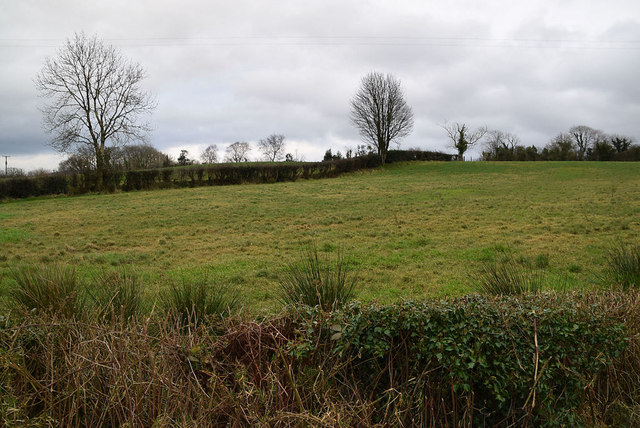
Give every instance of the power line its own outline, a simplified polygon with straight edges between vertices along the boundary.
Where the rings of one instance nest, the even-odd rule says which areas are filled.
[[[402,47],[457,47],[480,48],[531,48],[554,49],[640,50],[640,40],[609,40],[563,39],[507,38],[463,37],[388,36],[345,36],[227,36],[205,37],[154,37],[132,38],[108,38],[104,40],[119,46],[142,47],[195,47],[218,46],[379,46]],[[0,47],[15,48],[56,47],[65,42],[59,39],[33,38],[1,38]]]

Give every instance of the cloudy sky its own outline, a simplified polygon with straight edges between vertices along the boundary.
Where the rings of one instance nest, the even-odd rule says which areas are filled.
[[[9,165],[27,170],[38,168],[55,169],[61,157],[46,145],[50,137],[42,131],[38,97],[33,82],[46,57],[51,56],[76,32],[84,31],[120,48],[124,55],[140,63],[149,73],[144,85],[157,99],[157,107],[150,119],[153,129],[149,142],[175,158],[183,147],[195,158],[208,144],[217,144],[221,156],[225,146],[235,141],[255,142],[273,133],[285,134],[289,151],[310,160],[319,160],[326,149],[340,150],[360,144],[359,134],[349,122],[349,102],[364,75],[373,70],[392,74],[401,80],[407,101],[415,114],[414,132],[402,142],[402,147],[452,151],[439,124],[450,120],[516,133],[525,145],[544,146],[551,137],[579,123],[610,132],[640,137],[640,3],[636,0],[437,1],[304,0],[167,1],[29,0],[0,0],[0,155],[10,155]]]

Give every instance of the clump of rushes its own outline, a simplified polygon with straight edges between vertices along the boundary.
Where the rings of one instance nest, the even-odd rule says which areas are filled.
[[[58,265],[50,266],[26,266],[18,267],[10,273],[10,277],[15,281],[15,287],[8,292],[10,306],[22,311],[35,311],[68,318],[78,317],[83,314],[85,303],[78,278],[73,267]]]
[[[532,272],[515,262],[511,257],[500,262],[490,263],[485,263],[480,273],[477,277],[477,288],[479,292],[492,295],[515,295],[527,293],[537,293],[541,291],[543,286],[544,278],[543,274],[539,272]]]
[[[640,288],[640,245],[625,245],[621,244],[610,250],[606,261],[605,278],[606,282],[613,285],[619,286],[626,290],[630,288]]]
[[[93,288],[88,293],[92,299],[99,317],[109,319],[120,317],[122,319],[128,319],[136,317],[141,311],[142,305],[142,298],[141,294],[142,286],[139,277],[135,272],[124,267],[119,270],[111,271],[104,271],[95,277]]]
[[[280,282],[280,300],[285,304],[302,304],[310,306],[319,306],[323,309],[330,310],[339,308],[353,298],[357,282],[357,277],[350,267],[342,250],[338,251],[334,260],[321,257],[314,241],[303,250],[299,261],[288,266],[284,275]]]
[[[194,325],[200,323],[209,317],[214,316],[218,316],[230,313],[238,307],[239,303],[238,294],[221,285],[211,284],[206,276],[197,280],[187,280],[183,278],[181,282],[177,282],[171,283],[168,290],[161,295],[162,303],[166,311],[178,319],[179,319],[182,325]]]

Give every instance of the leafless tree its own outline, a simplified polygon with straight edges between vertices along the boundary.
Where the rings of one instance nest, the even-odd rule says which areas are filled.
[[[414,118],[411,108],[406,102],[398,79],[389,74],[385,75],[377,72],[371,72],[362,79],[361,86],[351,101],[351,109],[350,118],[352,122],[358,129],[365,142],[372,145],[380,157],[382,164],[385,163],[388,150],[391,143],[399,144],[399,140],[409,135],[413,128]]]
[[[578,160],[584,160],[588,150],[592,148],[596,142],[603,141],[607,139],[605,135],[602,131],[594,129],[583,125],[573,127],[569,130],[569,134],[572,136],[577,148]]]
[[[492,130],[487,132],[488,137],[485,143],[486,147],[491,151],[496,151],[496,149],[500,149],[512,151],[514,150],[516,146],[520,144],[520,140],[517,135],[499,130]]]
[[[140,84],[146,74],[139,64],[128,61],[112,46],[106,45],[97,38],[78,33],[62,47],[55,58],[47,58],[41,71],[36,78],[36,87],[40,95],[47,100],[42,109],[45,130],[54,135],[50,145],[60,152],[73,153],[80,147],[90,147],[95,158],[98,188],[102,188],[105,169],[105,146],[123,144],[133,140],[143,141],[149,126],[139,119],[152,111],[155,105],[150,95],[142,90]]]
[[[216,163],[218,162],[217,151],[217,146],[215,145],[209,145],[203,152],[200,157],[203,164],[211,164]]]
[[[488,131],[485,125],[472,131],[466,124],[457,122],[449,123],[445,122],[441,127],[445,130],[453,148],[457,149],[459,160],[463,160],[463,156],[466,151],[477,143],[486,135]]]
[[[110,155],[111,165],[114,167],[127,170],[138,170],[162,167],[166,161],[166,155],[150,145],[146,144],[136,144],[122,147],[117,147],[111,148]]]
[[[251,149],[250,144],[246,142],[235,142],[227,147],[225,155],[225,162],[248,162],[248,154]]]
[[[285,144],[284,145],[285,136],[280,134],[271,134],[265,139],[259,140],[258,147],[260,151],[264,156],[265,160],[273,162],[280,161],[284,158]]]

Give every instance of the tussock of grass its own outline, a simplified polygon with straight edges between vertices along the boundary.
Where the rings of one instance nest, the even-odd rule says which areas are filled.
[[[93,302],[98,316],[110,319],[118,317],[125,320],[135,317],[141,313],[142,307],[142,291],[143,285],[138,276],[133,270],[123,267],[118,270],[104,271],[94,277],[93,286],[89,291],[89,295]]]
[[[50,266],[25,266],[14,269],[10,275],[17,285],[8,292],[9,304],[20,311],[36,311],[69,318],[82,314],[85,302],[81,291],[81,287],[74,269],[68,266],[54,265]]]
[[[482,293],[493,295],[515,295],[527,293],[537,294],[543,289],[544,277],[541,272],[533,272],[519,264],[510,257],[502,261],[493,263],[485,263],[480,273],[477,277],[477,289]]]
[[[625,289],[632,288],[640,288],[640,245],[620,245],[610,250],[606,261],[605,280],[611,284]]]
[[[195,325],[205,320],[211,316],[218,316],[228,314],[234,310],[239,306],[239,299],[238,294],[227,288],[218,284],[213,284],[209,282],[208,277],[206,277],[196,280],[190,280],[184,279],[180,282],[171,283],[168,290],[161,295],[162,305],[166,311],[179,320],[184,325]]]
[[[302,304],[310,306],[319,306],[326,310],[336,309],[353,298],[357,281],[357,277],[351,270],[342,250],[338,250],[333,260],[320,256],[316,243],[312,242],[302,252],[301,258],[298,262],[290,264],[280,282],[280,300],[285,304]]]

